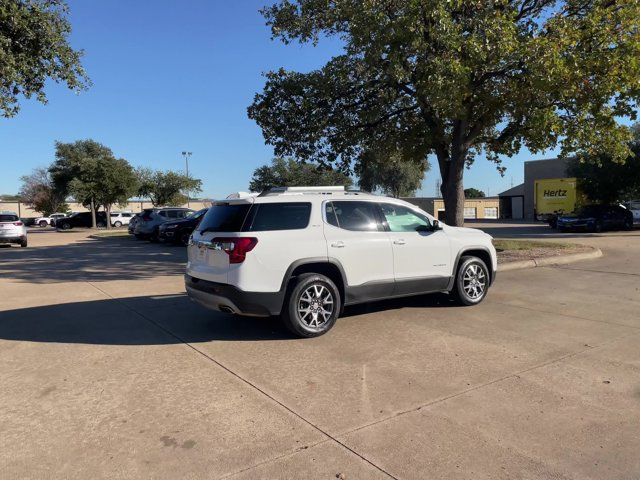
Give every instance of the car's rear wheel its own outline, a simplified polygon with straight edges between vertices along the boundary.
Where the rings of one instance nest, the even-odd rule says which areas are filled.
[[[480,258],[472,256],[463,256],[460,261],[455,283],[454,292],[457,299],[461,304],[466,306],[475,305],[481,302],[485,297],[489,287],[490,279],[488,268],[484,262]]]
[[[117,222],[114,222],[113,226],[117,228],[122,227],[123,223],[119,221],[115,221]]]
[[[603,226],[601,221],[596,221],[595,225],[594,226],[594,232],[599,233],[603,231]]]
[[[25,238],[21,241],[20,246],[20,247],[25,248],[28,246],[28,242],[27,238]]]
[[[149,237],[149,241],[155,243],[159,242],[159,229],[157,226],[153,231]]]
[[[48,222],[46,220],[41,220],[38,224],[40,227],[44,227],[48,226]]]
[[[632,230],[633,228],[633,219],[632,217],[630,218],[625,219],[624,225],[624,229],[627,230]]]
[[[341,307],[341,299],[336,285],[326,276],[315,273],[306,273],[299,276],[294,286],[286,299],[282,317],[284,324],[291,332],[300,337],[316,337],[322,335],[331,329],[337,320]]]
[[[60,227],[61,227],[62,230],[67,230],[71,229],[71,224],[67,222],[63,222]]]
[[[187,246],[188,244],[191,233],[185,230],[178,233],[178,243],[183,246]]]

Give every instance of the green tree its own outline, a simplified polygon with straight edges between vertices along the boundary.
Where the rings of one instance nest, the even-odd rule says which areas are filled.
[[[0,113],[5,117],[13,117],[19,110],[18,97],[30,98],[34,96],[42,103],[46,103],[45,85],[48,78],[57,83],[65,83],[71,89],[78,92],[87,88],[90,82],[80,62],[83,53],[72,49],[67,40],[72,30],[67,18],[68,8],[63,0],[0,0]]]
[[[107,219],[106,229],[111,229],[110,215],[113,204],[125,204],[131,197],[137,193],[139,186],[138,176],[132,166],[124,159],[118,159],[114,157],[106,157],[99,160],[97,166],[97,175],[98,193],[96,197],[98,204],[104,208]]]
[[[88,139],[69,143],[56,142],[56,149],[55,160],[49,168],[55,192],[66,198],[69,194],[92,211],[92,226],[96,228],[96,221],[95,212],[98,205],[102,186],[100,182],[101,172],[99,165],[114,158],[112,151],[107,147],[93,140]]]
[[[464,194],[465,198],[469,199],[472,198],[485,198],[485,195],[486,196],[484,192],[475,188],[466,188],[468,189],[464,189]]]
[[[384,155],[371,152],[364,152],[356,164],[355,171],[359,179],[359,187],[363,190],[372,192],[379,191],[397,198],[414,196],[416,191],[421,187],[425,173],[429,170],[430,166],[426,159],[419,161],[403,159],[400,154]]]
[[[337,186],[342,185],[346,187],[351,186],[352,182],[350,177],[340,172],[324,168],[319,168],[316,164],[300,163],[292,159],[274,158],[271,164],[260,167],[255,170],[249,185],[250,192],[259,192],[274,187],[301,186]]]
[[[523,146],[536,153],[560,145],[564,155],[574,151],[607,152],[616,160],[628,157],[628,132],[615,122],[616,117],[635,117],[635,105],[640,96],[640,38],[640,2],[625,0],[396,0],[363,2],[359,0],[281,0],[263,10],[273,36],[287,43],[294,41],[316,43],[326,36],[339,37],[345,50],[318,70],[302,73],[281,69],[267,74],[264,91],[257,95],[247,113],[262,129],[266,142],[274,146],[276,155],[288,155],[325,165],[338,164],[347,169],[364,151],[401,146],[403,158],[424,158],[430,154],[435,155],[442,180],[441,188],[449,224],[463,225],[463,172],[481,151],[504,173],[499,157],[515,155]]]
[[[580,191],[592,202],[611,204],[640,198],[640,124],[636,124],[632,129],[634,138],[629,144],[631,154],[624,163],[613,159],[610,155],[602,154],[591,157],[584,155],[575,157],[570,160],[568,170],[569,175],[577,178]]]
[[[149,198],[154,206],[179,205],[186,203],[188,199],[187,192],[192,192],[196,193],[201,191],[202,181],[175,171],[157,171],[147,168],[141,168],[136,171],[139,181],[138,195],[142,197]]]
[[[23,202],[42,214],[46,216],[58,212],[65,211],[69,208],[65,202],[65,197],[55,190],[51,177],[47,168],[40,167],[34,169],[31,174],[27,175],[21,177],[22,185],[18,197]]]

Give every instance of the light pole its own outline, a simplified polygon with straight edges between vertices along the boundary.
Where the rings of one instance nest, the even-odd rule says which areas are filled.
[[[185,160],[186,170],[186,176],[188,180],[189,178],[189,168],[188,163],[189,159],[192,154],[192,152],[186,151],[182,151],[182,154]],[[190,206],[190,197],[189,190],[187,190],[187,204],[189,208]]]

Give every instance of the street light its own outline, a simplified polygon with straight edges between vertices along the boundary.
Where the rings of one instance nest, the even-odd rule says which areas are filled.
[[[182,151],[182,154],[185,160],[186,170],[186,176],[188,180],[189,178],[189,170],[188,161],[190,157],[192,154],[192,152],[186,151]],[[190,206],[190,193],[188,189],[187,191],[187,204],[189,208]]]

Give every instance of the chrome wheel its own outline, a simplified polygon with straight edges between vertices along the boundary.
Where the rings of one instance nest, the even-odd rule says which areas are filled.
[[[334,297],[330,290],[323,285],[319,284],[313,284],[303,291],[299,298],[297,311],[301,321],[310,328],[315,329],[320,328],[331,319],[334,309]]]
[[[463,288],[467,296],[472,300],[478,300],[484,295],[487,283],[487,276],[483,268],[479,265],[475,263],[471,263],[465,270],[463,276]]]

